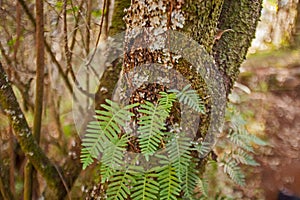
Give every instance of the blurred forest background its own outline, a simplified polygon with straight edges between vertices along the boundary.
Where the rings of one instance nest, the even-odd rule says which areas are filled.
[[[256,36],[248,53],[247,59],[241,67],[239,78],[229,98],[237,111],[246,121],[246,128],[248,132],[264,139],[269,145],[255,147],[254,157],[261,166],[241,166],[246,176],[246,184],[242,186],[235,185],[222,171],[221,166],[207,167],[214,172],[208,180],[208,187],[212,188],[210,194],[217,189],[224,195],[233,199],[276,199],[279,191],[300,196],[300,64],[300,2],[296,0],[265,0],[263,4],[262,16],[257,29]],[[64,181],[63,187],[76,180],[72,188],[68,189],[68,199],[91,199],[94,194],[101,190],[98,186],[97,168],[92,167],[88,170],[82,171],[79,161],[80,139],[74,124],[72,108],[73,94],[73,84],[77,84],[76,75],[77,71],[87,59],[96,46],[108,37],[108,28],[112,23],[108,20],[112,14],[113,2],[108,0],[105,4],[100,0],[73,0],[69,1],[45,0],[44,5],[45,54],[44,87],[42,122],[42,130],[40,138],[40,145],[51,161],[68,173],[73,175]],[[10,80],[30,127],[34,127],[34,120],[36,77],[35,27],[38,27],[34,18],[34,2],[21,0],[0,0],[0,38],[1,62]],[[0,199],[22,199],[24,190],[24,171],[28,164],[25,156],[12,133],[13,129],[3,110],[0,108],[0,188],[1,194]],[[34,187],[38,188],[33,195],[38,196],[44,191],[46,186],[44,178],[37,174],[38,183],[34,182]],[[98,32],[101,27],[101,38]],[[215,151],[221,150],[217,146]],[[111,34],[117,33],[112,30]]]

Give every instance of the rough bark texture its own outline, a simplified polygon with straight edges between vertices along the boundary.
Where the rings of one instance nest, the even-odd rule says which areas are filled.
[[[234,31],[224,33],[220,40],[216,41],[213,49],[215,60],[218,66],[220,71],[224,73],[225,85],[227,95],[229,94],[232,87],[238,76],[239,72],[239,68],[242,63],[245,59],[248,50],[251,45],[252,40],[255,36],[256,27],[261,13],[262,4],[262,0],[243,0],[239,1],[225,0],[219,22],[218,28],[222,30],[231,29]]]
[[[162,1],[167,10],[169,18],[175,9],[182,9],[184,12],[185,23],[183,28],[178,29],[195,41],[202,45],[209,54],[214,57],[216,64],[220,71],[224,80],[225,93],[226,97],[230,92],[239,73],[239,68],[241,64],[245,59],[248,50],[255,35],[256,26],[260,16],[261,10],[262,0],[243,0],[239,1],[225,0],[208,0],[198,1],[186,0],[182,5],[182,1]],[[190,68],[190,63],[183,59],[180,59],[178,64],[171,63],[172,66],[183,75],[192,83],[192,87],[197,91],[201,98],[205,100],[207,111],[206,115],[201,115],[201,121],[197,136],[198,138],[205,137],[210,123],[210,115],[212,115],[210,108],[211,100],[208,91],[208,87],[202,77],[196,72],[195,68]],[[148,1],[144,3],[137,1],[133,1],[125,19],[129,29],[147,27],[164,28],[164,24],[165,16],[156,13],[160,11],[155,12],[146,10],[151,6]],[[162,52],[149,50],[148,45],[146,42],[148,36],[136,40],[141,40],[143,45],[139,47],[132,48],[127,40],[126,46],[128,53],[126,53],[124,61],[124,72],[128,71],[142,64],[156,62],[164,57]],[[166,25],[168,29],[174,29],[169,19]],[[205,161],[199,164],[200,170],[205,165]],[[225,30],[222,35],[218,35],[218,30]],[[160,24],[153,23],[158,16]],[[210,64],[212,58],[202,58],[207,60]],[[170,65],[167,60],[165,64]],[[143,19],[139,18],[143,15]]]
[[[217,32],[217,27],[224,0],[203,0],[201,1],[187,0],[183,9],[185,12],[186,24],[183,31],[200,44],[203,45],[207,52],[211,52],[215,39]]]
[[[50,161],[47,157],[44,152],[39,146],[32,133],[30,129],[23,113],[20,107],[7,76],[0,62],[0,104],[5,113],[9,118],[11,122],[16,137],[23,151],[34,167],[41,175],[47,183],[48,187],[52,189],[52,192],[57,199],[60,199],[66,195],[66,191],[62,181],[56,168]]]

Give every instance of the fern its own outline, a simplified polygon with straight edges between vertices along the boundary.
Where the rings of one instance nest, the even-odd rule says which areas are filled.
[[[140,120],[138,124],[140,125],[138,129],[139,135],[139,143],[141,150],[142,153],[145,157],[147,161],[149,160],[149,156],[153,155],[158,148],[158,147],[161,142],[163,136],[166,129],[165,125],[165,121],[168,116],[168,112],[166,111],[165,106],[160,105],[165,101],[159,101],[159,104],[155,105],[153,103],[149,102],[146,101],[145,104],[141,104],[141,109],[139,109],[139,112],[146,114],[146,115],[139,118],[139,121]]]
[[[175,93],[171,93],[169,94],[165,92],[160,92],[161,98],[159,100],[159,105],[163,107],[169,114],[170,112],[174,102],[176,101],[176,95]]]
[[[160,190],[159,199],[162,200],[176,200],[180,192],[180,183],[175,168],[171,165],[170,164],[161,168],[161,169],[158,173],[158,181],[160,186]]]
[[[201,113],[204,114],[205,114],[204,107],[203,103],[202,103],[200,98],[196,91],[192,89],[190,89],[191,85],[190,84],[186,86],[180,91],[175,89],[171,90],[168,90],[168,92],[175,93],[180,103],[187,105],[196,111]]]
[[[130,185],[134,185],[136,182],[134,175],[135,173],[131,168],[127,168],[127,169],[120,171],[115,172],[110,180],[110,183],[109,183],[107,192],[108,200],[123,200],[128,199],[128,196],[130,196],[130,192],[131,194],[129,187]]]
[[[180,134],[173,134],[166,146],[170,162],[174,168],[175,168],[177,173],[180,180],[181,181],[185,172],[186,168],[189,166],[191,159],[190,152],[191,148],[190,147],[191,143],[190,142],[190,138],[186,137],[179,133]]]
[[[121,166],[123,161],[124,153],[126,150],[127,145],[128,137],[127,135],[123,135],[120,139],[118,138],[114,138],[111,142],[110,146],[109,146],[104,150],[103,155],[101,159],[102,164],[101,167],[102,182],[106,181],[113,173],[114,172],[116,168]]]
[[[245,164],[246,165],[255,166],[259,166],[259,162],[258,164],[253,157],[254,156],[252,156],[245,151],[241,149],[238,149],[231,155],[233,159],[234,159],[239,163]]]
[[[224,172],[224,173],[228,174],[231,179],[236,183],[239,185],[244,186],[245,184],[245,175],[243,173],[235,160],[230,159],[226,161],[226,160],[221,161],[221,166],[223,166]]]
[[[83,164],[83,169],[84,169],[93,162],[93,158],[97,158],[98,155],[103,152],[105,148],[112,143],[109,141],[116,139],[121,132],[120,126],[125,126],[125,121],[131,120],[130,119],[134,114],[126,110],[134,107],[139,104],[135,104],[129,105],[121,109],[118,104],[106,99],[108,105],[102,104],[101,106],[104,110],[95,111],[98,115],[94,117],[99,121],[90,122],[88,126],[87,133],[82,141],[81,161]]]
[[[159,183],[156,181],[157,177],[157,173],[154,172],[156,171],[148,171],[150,172],[146,172],[138,174],[135,178],[136,181],[131,190],[131,198],[134,200],[151,200],[158,199],[159,189]]]
[[[267,143],[261,139],[254,135],[249,133],[245,128],[240,127],[237,132],[232,130],[228,136],[228,137],[230,140],[232,142],[242,148],[250,152],[254,152],[254,150],[252,146],[252,144],[256,144],[262,146],[268,145],[267,144]]]
[[[211,144],[207,142],[203,142],[199,144],[196,144],[194,148],[200,155],[198,156],[202,157],[208,154],[211,150]]]
[[[184,193],[184,197],[190,199],[194,199],[195,193],[195,189],[197,186],[197,184],[199,181],[198,171],[195,168],[195,161],[192,161],[189,166],[188,165],[184,171],[185,172],[181,183],[183,185],[181,186]]]
[[[199,178],[198,180],[197,187],[198,187],[200,191],[202,196],[207,198],[208,196],[208,180],[204,178]]]

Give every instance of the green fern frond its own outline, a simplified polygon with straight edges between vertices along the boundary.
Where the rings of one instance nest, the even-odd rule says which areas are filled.
[[[180,134],[173,134],[166,146],[167,151],[168,153],[169,161],[176,170],[178,176],[180,181],[182,179],[186,169],[189,165],[191,160],[190,152],[191,148],[190,138],[186,137],[182,134],[178,133]]]
[[[171,164],[164,166],[160,172],[158,174],[158,180],[160,187],[159,199],[162,200],[177,200],[177,197],[180,193],[180,185],[177,173],[176,174],[176,170]]]
[[[245,135],[245,139],[247,139],[250,144],[252,143],[260,146],[264,146],[268,145],[268,143],[255,135],[250,133],[246,130],[245,129],[243,135]]]
[[[130,196],[130,191],[129,187],[135,184],[134,172],[129,168],[127,168],[127,169],[119,171],[116,171],[113,175],[113,176],[109,181],[107,192],[108,200],[123,200],[128,199],[128,196]]]
[[[83,148],[81,152],[81,161],[83,164],[83,169],[84,169],[93,162],[93,159],[98,157],[100,153],[103,153],[104,149],[108,146],[110,146],[111,140],[118,137],[121,131],[120,126],[125,126],[125,121],[129,121],[131,116],[135,115],[127,110],[129,109],[138,105],[139,104],[134,104],[126,106],[127,107],[122,108],[116,103],[106,99],[107,105],[103,104],[100,106],[104,109],[95,111],[98,115],[94,117],[98,120],[90,122],[87,128],[87,133],[82,141]]]
[[[239,163],[240,163],[252,166],[259,166],[259,162],[258,164],[253,157],[254,156],[252,156],[245,151],[241,149],[237,149],[234,153],[233,151],[232,158],[234,159]]]
[[[240,134],[240,132],[235,132],[233,131],[227,136],[232,143],[250,152],[254,152],[254,150],[250,143],[248,142],[249,136],[249,135]]]
[[[153,200],[158,199],[159,191],[159,184],[156,180],[157,178],[157,174],[155,171],[151,171],[149,172],[141,173],[135,177],[135,179],[136,181],[131,190],[131,198],[134,200]]]
[[[139,118],[140,121],[137,123],[140,125],[138,129],[139,135],[139,143],[141,150],[142,154],[145,156],[146,160],[149,160],[149,156],[153,155],[158,148],[164,134],[163,131],[166,130],[165,123],[165,121],[168,116],[168,112],[160,104],[156,105],[150,102],[145,101],[147,102],[144,102],[146,103],[141,105],[141,109],[139,109],[139,112],[146,114],[146,115]]]
[[[180,103],[187,105],[196,111],[201,113],[205,114],[205,110],[204,105],[201,100],[199,96],[195,90],[191,89],[190,90],[191,84],[190,84],[186,86],[180,91],[175,89],[169,90],[168,91],[168,92],[175,93]]]
[[[102,163],[101,168],[102,182],[106,181],[111,176],[113,172],[123,164],[123,161],[124,153],[126,150],[128,140],[128,136],[127,135],[123,135],[120,139],[118,138],[113,138],[113,139],[110,144],[104,151],[101,160]]]
[[[200,157],[207,155],[211,150],[211,144],[207,142],[202,142],[202,143],[195,145],[194,149],[197,150],[200,155]]]
[[[223,165],[224,173],[225,173],[229,175],[229,176],[233,181],[239,185],[244,186],[245,184],[245,176],[241,169],[240,168],[235,160],[231,159],[227,160],[223,160],[221,163],[222,167]]]
[[[171,93],[169,94],[165,92],[160,92],[161,98],[159,100],[158,104],[164,108],[169,114],[170,112],[174,102],[176,101],[176,95],[175,93]]]
[[[101,152],[103,152],[107,145],[110,143],[106,136],[102,133],[102,130],[100,125],[98,121],[93,121],[88,124],[87,128],[87,132],[85,136],[82,141],[82,145],[83,147],[81,151],[81,155],[80,157],[83,164],[83,169],[84,169],[88,166],[93,163],[95,159],[99,156]]]
[[[195,167],[195,163],[193,162],[191,162],[189,166],[186,167],[184,176],[181,183],[182,185],[182,189],[184,193],[184,197],[190,199],[196,199],[194,198],[195,194],[195,189],[197,186],[198,181],[199,183],[199,179],[198,172]]]
[[[208,197],[208,180],[204,178],[199,178],[198,180],[197,187],[198,187],[200,191],[202,196],[207,197]]]

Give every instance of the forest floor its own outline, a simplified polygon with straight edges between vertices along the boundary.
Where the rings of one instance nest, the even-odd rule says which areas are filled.
[[[300,197],[300,57],[299,51],[282,53],[258,57],[254,57],[249,59],[244,63],[240,77],[238,82],[250,88],[251,94],[244,95],[241,99],[240,106],[244,113],[251,109],[253,121],[249,123],[249,129],[267,140],[270,145],[260,148],[259,153],[255,156],[261,166],[254,169],[247,180],[247,185],[244,191],[246,196],[250,199],[261,199],[252,195],[254,190],[261,189],[266,200],[276,200],[280,190]]]

